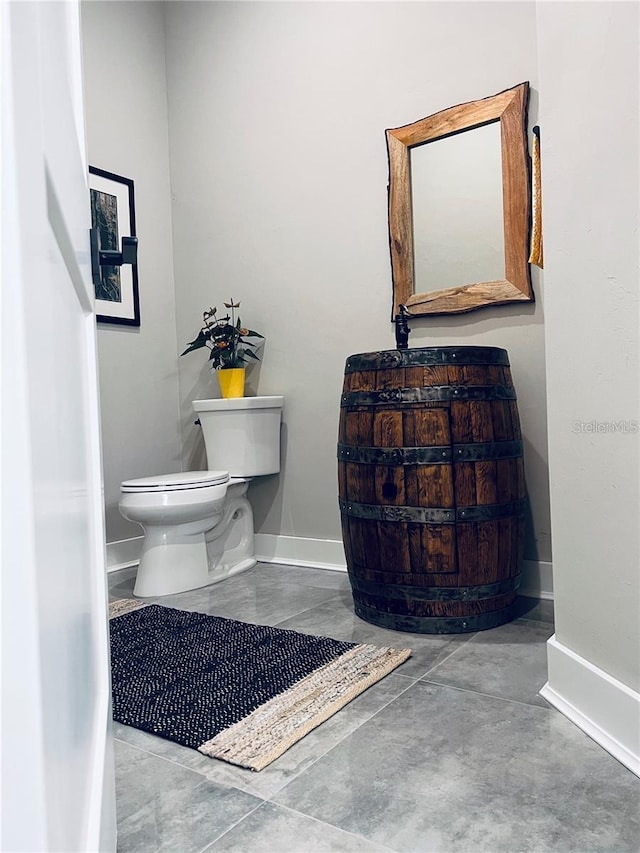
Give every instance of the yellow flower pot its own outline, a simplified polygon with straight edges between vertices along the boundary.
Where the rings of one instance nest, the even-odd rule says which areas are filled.
[[[239,398],[244,397],[245,373],[246,368],[224,368],[217,371],[218,378],[221,394],[223,398]]]

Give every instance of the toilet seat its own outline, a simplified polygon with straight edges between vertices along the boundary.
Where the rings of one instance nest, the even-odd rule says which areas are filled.
[[[204,488],[229,482],[230,478],[229,473],[225,471],[190,471],[135,479],[124,481],[121,485],[121,491],[125,493],[150,493],[183,490],[190,490]]]

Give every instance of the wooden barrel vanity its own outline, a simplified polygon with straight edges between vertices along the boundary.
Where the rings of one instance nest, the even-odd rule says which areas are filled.
[[[423,633],[463,633],[491,628],[511,620],[521,572],[526,497],[520,424],[507,351],[496,347],[449,346],[416,348],[357,354],[347,358],[341,402],[338,453],[339,497],[345,552],[356,614],[368,622],[394,630]]]

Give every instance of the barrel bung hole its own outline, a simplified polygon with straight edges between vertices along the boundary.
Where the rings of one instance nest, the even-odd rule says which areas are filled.
[[[382,495],[385,500],[394,500],[397,496],[398,490],[396,485],[392,482],[385,482],[382,487]]]

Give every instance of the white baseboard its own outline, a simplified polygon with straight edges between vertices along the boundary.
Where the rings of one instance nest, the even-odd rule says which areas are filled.
[[[548,681],[540,692],[542,696],[597,743],[636,775],[640,776],[640,694],[625,685],[557,641],[554,634],[547,642],[548,669]]]
[[[137,565],[139,561],[144,537],[143,536],[107,543],[106,547],[107,563],[107,572],[115,571]]]
[[[521,595],[549,600],[554,600],[553,587],[552,562],[542,561],[524,560],[521,584],[519,591]]]
[[[328,540],[268,534],[255,534],[255,556],[258,561],[269,562],[279,564],[288,564],[305,567],[326,569],[346,572],[346,562],[342,540]]]
[[[329,540],[267,534],[255,534],[255,556],[258,561],[342,571],[346,571],[346,562],[342,540]],[[551,562],[533,561],[524,561],[523,574],[520,593],[532,597],[547,599],[553,599],[552,567]]]

